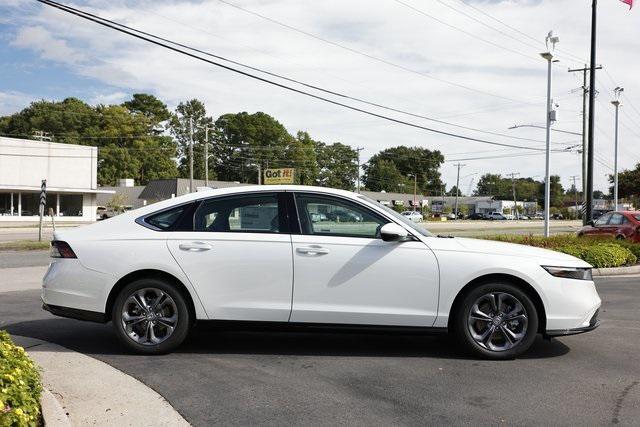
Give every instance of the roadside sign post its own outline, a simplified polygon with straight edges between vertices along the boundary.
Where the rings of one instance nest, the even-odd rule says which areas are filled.
[[[42,233],[43,221],[44,211],[46,203],[46,179],[42,180],[41,187],[40,197],[39,210],[39,228],[38,241],[41,242],[42,240]]]

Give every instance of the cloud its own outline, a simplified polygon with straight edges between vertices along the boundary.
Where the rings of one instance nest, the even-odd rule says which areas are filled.
[[[103,104],[104,105],[119,104],[123,102],[129,98],[129,94],[121,91],[117,91],[115,92],[98,94],[89,99],[89,103],[93,105]]]
[[[40,54],[42,58],[71,65],[80,63],[85,57],[81,52],[70,47],[65,40],[55,38],[50,31],[41,26],[28,26],[20,29],[17,34],[11,45],[16,47],[32,49]]]
[[[93,0],[81,5],[91,12],[227,57],[301,80],[383,104],[472,127],[539,141],[528,141],[478,133],[369,107],[377,112],[435,128],[522,146],[543,147],[544,131],[533,128],[507,130],[512,125],[545,122],[546,65],[538,55],[544,48],[544,37],[551,28],[560,36],[560,62],[554,69],[554,98],[560,107],[559,129],[580,131],[581,94],[572,91],[581,85],[581,76],[565,72],[569,66],[581,66],[588,55],[590,7],[576,5],[575,0],[477,1],[469,3],[519,31],[513,30],[459,2],[452,2],[453,10],[440,3],[402,0],[432,17],[426,16],[391,0],[373,2],[369,0],[302,2],[295,0],[228,0],[235,4],[347,47],[341,48],[239,10],[216,0],[143,2]],[[92,102],[105,102],[138,91],[151,91],[172,105],[194,97],[204,100],[211,116],[234,111],[264,111],[275,116],[291,130],[306,129],[316,138],[365,147],[364,160],[382,148],[402,144],[442,150],[449,160],[524,152],[512,149],[459,140],[393,124],[287,92],[153,46],[47,7],[38,7],[18,20],[13,47],[35,50],[44,59],[66,65],[71,72],[103,84],[105,89],[86,96]],[[612,76],[631,76],[640,74],[640,59],[632,53],[638,50],[637,15],[629,14],[624,6],[611,2],[600,5],[600,27],[616,29],[600,32],[599,58]],[[465,174],[520,172],[522,176],[543,176],[544,156],[465,161]],[[612,120],[607,91],[615,86],[606,74],[600,73],[598,85],[601,94],[597,107],[598,134],[595,147],[601,162],[612,166]],[[621,166],[631,168],[640,157],[640,150],[632,142],[640,133],[632,122],[640,123],[640,115],[628,109],[625,126],[621,127]],[[580,175],[580,157],[576,154],[553,153],[551,172],[561,174],[568,188],[570,175]],[[625,86],[625,93],[640,109],[640,80],[615,83]],[[606,189],[605,174],[611,171],[597,163],[596,185]],[[455,168],[448,162],[443,168],[444,178],[450,185],[455,182]],[[580,138],[554,133],[554,142],[574,142]],[[471,176],[460,181],[465,192]]]
[[[32,96],[23,93],[12,91],[4,92],[0,91],[0,116],[10,114],[16,111],[21,110],[26,107],[35,100]]]

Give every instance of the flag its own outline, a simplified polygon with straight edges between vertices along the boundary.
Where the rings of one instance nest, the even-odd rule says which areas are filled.
[[[619,0],[622,2],[629,5],[630,9],[632,8],[633,4],[633,0]]]

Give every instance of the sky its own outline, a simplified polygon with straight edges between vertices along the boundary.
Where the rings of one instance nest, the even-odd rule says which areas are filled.
[[[447,162],[440,168],[448,189],[456,182],[457,163],[462,163],[459,188],[466,194],[483,173],[516,174],[541,180],[545,172],[545,153],[531,149],[544,149],[545,130],[537,127],[509,128],[515,125],[544,126],[548,63],[538,54],[547,50],[544,38],[550,30],[561,39],[554,52],[552,95],[559,115],[554,129],[580,134],[582,127],[582,73],[568,73],[568,68],[582,68],[589,58],[590,0],[258,0],[83,0],[67,4],[160,36],[281,75],[413,114],[409,115],[347,101],[350,105],[433,129],[498,143],[530,148],[512,148],[456,138],[376,118],[281,89],[157,47],[30,0],[3,0],[0,6],[0,116],[16,112],[38,99],[59,100],[72,96],[94,104],[120,103],[139,91],[155,94],[173,109],[179,102],[194,98],[203,100],[211,117],[230,112],[265,112],[277,118],[291,133],[306,129],[314,139],[362,147],[362,161],[384,148],[403,144],[441,150]],[[605,68],[597,73],[595,189],[607,190],[614,163],[614,87],[625,87],[621,99],[619,169],[633,168],[640,159],[640,12],[616,0],[599,0],[597,62]],[[566,149],[581,143],[581,136],[552,131],[551,173],[561,175],[564,188],[571,187],[571,176],[581,176],[581,154]]]

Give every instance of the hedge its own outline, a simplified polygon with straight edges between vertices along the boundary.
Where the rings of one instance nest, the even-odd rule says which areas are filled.
[[[6,331],[0,331],[0,426],[36,426],[40,424],[40,403],[41,385],[39,372],[36,366],[28,357],[23,348],[15,345]]]
[[[579,258],[598,268],[616,267],[636,264],[640,256],[640,245],[624,240],[616,240],[608,238],[596,238],[580,237],[570,234],[562,234],[546,238],[541,236],[525,235],[499,235],[483,237],[487,239],[534,246],[559,251]]]

